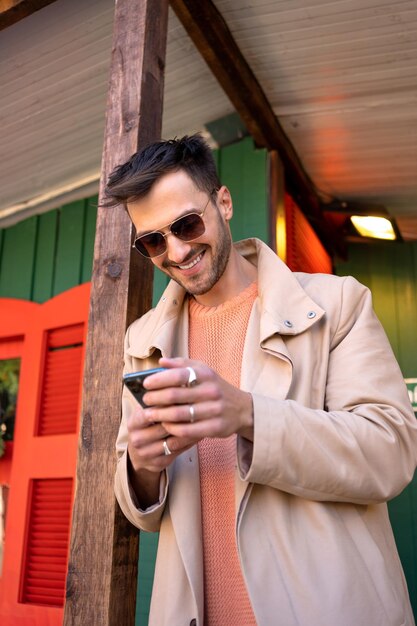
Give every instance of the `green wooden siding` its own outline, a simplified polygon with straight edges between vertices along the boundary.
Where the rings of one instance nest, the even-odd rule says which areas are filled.
[[[371,289],[375,311],[384,327],[402,371],[404,378],[417,378],[417,243],[411,242],[399,244],[377,242],[371,245],[361,244],[351,245],[349,249],[349,258],[347,262],[337,264],[336,271],[339,275],[352,275]],[[417,616],[417,475],[413,482],[396,498],[389,503],[389,512],[401,560],[404,568],[414,612]]]
[[[37,245],[37,218],[33,217],[22,222],[4,231],[2,239],[0,283],[0,296],[12,297],[22,299],[32,299],[33,280],[34,280],[33,269],[33,264]]]
[[[150,533],[140,532],[139,557],[139,570],[137,592],[136,613],[135,626],[148,625],[150,603],[153,584],[157,546],[158,548],[159,533]]]
[[[54,210],[42,215],[38,216],[37,242],[36,251],[33,268],[34,276],[32,297],[31,299],[37,302],[43,302],[49,299],[53,293],[53,286],[55,258],[56,237],[58,226],[59,210]]]
[[[59,229],[57,234],[57,238],[55,254],[55,269],[53,283],[53,294],[55,295],[70,288],[78,283],[81,279],[82,250],[83,242],[84,218],[84,201],[78,201],[63,207],[59,214]]]
[[[91,279],[92,264],[97,206],[97,196],[69,204],[44,214],[32,217],[6,229],[0,230],[0,297],[20,298],[38,302],[43,302],[68,289]]]
[[[263,150],[254,150],[252,138],[247,138],[242,141],[226,147],[218,151],[218,169],[221,182],[228,187],[232,195],[234,210],[234,216],[230,223],[234,241],[249,237],[257,237],[268,243],[270,239],[269,234],[267,193],[268,189],[267,176],[267,152]]]

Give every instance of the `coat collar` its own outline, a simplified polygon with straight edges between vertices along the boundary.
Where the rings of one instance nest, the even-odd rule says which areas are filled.
[[[267,245],[256,238],[239,241],[235,244],[236,250],[258,268],[258,292],[261,305],[260,339],[262,344],[273,335],[296,335],[305,331],[320,320],[326,312],[313,301],[300,284],[296,276]],[[163,355],[186,356],[185,347],[176,345],[178,333],[174,332],[180,324],[185,332],[188,328],[188,308],[185,290],[174,281],[170,281],[156,307],[141,319],[140,332],[133,326],[130,333],[130,343],[127,349],[128,354],[142,359],[150,356],[156,349]]]
[[[131,326],[127,353],[131,356],[141,359],[149,358],[157,349],[164,356],[187,356],[178,351],[177,341],[179,333],[175,332],[180,324],[184,324],[184,330],[188,330],[188,304],[185,290],[175,282],[171,280],[165,290],[156,307],[140,318],[140,328],[138,328],[139,319]]]
[[[258,268],[258,291],[261,304],[261,326],[260,333],[261,341],[276,333],[283,335],[296,335],[305,331],[322,318],[325,312],[305,291],[298,280],[296,275],[286,265],[267,245],[257,239],[246,239],[235,244],[239,252]]]

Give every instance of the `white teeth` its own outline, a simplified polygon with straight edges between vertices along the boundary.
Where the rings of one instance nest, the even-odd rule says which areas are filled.
[[[182,270],[186,270],[191,268],[197,264],[201,259],[202,257],[202,252],[197,258],[190,263],[186,265],[179,265],[178,267]]]

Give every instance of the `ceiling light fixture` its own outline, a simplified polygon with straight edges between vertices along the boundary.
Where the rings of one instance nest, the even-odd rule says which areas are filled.
[[[355,228],[360,235],[364,237],[368,237],[386,240],[395,240],[397,236],[392,223],[388,218],[380,216],[360,215],[352,215],[350,218]]]

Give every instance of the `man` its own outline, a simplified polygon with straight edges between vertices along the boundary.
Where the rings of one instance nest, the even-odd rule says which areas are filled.
[[[417,428],[402,378],[384,333],[373,312],[369,291],[351,278],[322,275],[293,274],[264,243],[251,239],[232,245],[229,223],[233,210],[231,194],[219,181],[209,148],[199,135],[150,145],[114,171],[107,186],[108,204],[124,204],[136,229],[135,248],[172,279],[156,308],[131,325],[125,337],[125,372],[161,366],[167,369],[146,379],[145,408],[141,408],[128,391],[124,391],[122,420],[117,445],[119,458],[115,486],[117,498],[127,518],[142,530],[160,532],[150,619],[150,625],[260,626],[408,626],[414,624],[405,582],[391,530],[385,502],[400,492],[412,478],[416,463]]]

